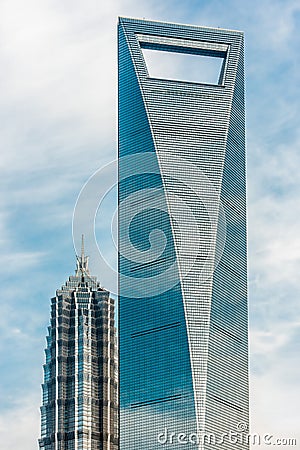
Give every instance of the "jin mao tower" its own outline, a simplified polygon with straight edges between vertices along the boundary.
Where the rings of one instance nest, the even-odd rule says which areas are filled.
[[[116,330],[114,323],[114,301],[106,290],[101,287],[96,277],[89,275],[88,258],[84,254],[83,242],[81,256],[77,258],[77,265],[75,276],[71,276],[64,286],[56,292],[56,296],[51,301],[51,320],[47,335],[46,360],[44,366],[43,399],[41,409],[41,437],[39,441],[40,450],[118,450],[118,387]]]

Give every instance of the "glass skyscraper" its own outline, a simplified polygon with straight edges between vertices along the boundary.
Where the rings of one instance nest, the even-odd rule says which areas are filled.
[[[194,449],[248,449],[247,434],[249,408],[248,374],[247,232],[246,223],[245,124],[244,87],[244,52],[243,33],[238,31],[120,18],[118,27],[119,35],[119,255],[120,395],[120,450],[152,450],[177,448]],[[201,70],[192,77],[172,74],[167,57],[171,54],[189,59],[218,61],[220,69],[215,81],[203,82]],[[161,67],[166,66],[163,74],[152,72],[147,63],[149,54],[161,55]],[[184,69],[189,72],[188,61]]]
[[[76,276],[71,276],[64,286],[56,292],[56,296],[51,300],[51,322],[48,330],[46,354],[46,361],[44,365],[43,400],[41,408],[41,437],[39,441],[39,450],[118,450],[118,373],[116,331],[114,321],[114,300],[110,297],[109,292],[103,289],[95,277],[90,275],[88,267],[88,259],[85,255],[82,246],[82,254],[77,260]]]

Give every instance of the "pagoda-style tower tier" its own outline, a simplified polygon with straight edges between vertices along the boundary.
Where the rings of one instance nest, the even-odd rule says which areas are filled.
[[[88,259],[83,253],[78,260],[75,276],[71,276],[65,285],[59,290],[51,301],[51,321],[47,338],[46,361],[44,366],[43,401],[41,409],[41,438],[39,442],[40,450],[118,450],[118,384],[116,332],[114,318],[114,300],[109,296],[109,292],[100,287],[96,277],[90,276],[88,268]]]

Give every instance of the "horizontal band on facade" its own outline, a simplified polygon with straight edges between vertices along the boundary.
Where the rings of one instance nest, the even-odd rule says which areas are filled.
[[[133,333],[131,335],[132,338],[134,338],[145,335],[162,331],[180,326],[182,324],[179,322],[175,322],[173,323],[164,325],[164,326],[157,327],[139,332]]]
[[[137,403],[135,403],[131,404],[131,408],[136,408],[150,405],[167,402],[171,401],[178,400],[184,397],[182,394],[178,394],[176,395],[160,398],[154,399]]]
[[[243,408],[228,401],[217,396],[213,395],[209,396],[208,397],[218,402],[231,408],[237,410],[235,411],[243,412]]]
[[[218,331],[238,341],[240,340],[236,335],[226,330],[220,326],[214,323],[212,325],[213,329],[214,328]]]
[[[170,258],[161,258],[157,260],[142,264],[138,266],[136,266],[130,269],[131,272],[133,272],[144,269],[144,268],[153,267],[155,265],[160,264],[166,261],[166,260]]]
[[[142,48],[150,48],[165,47],[184,51],[185,52],[192,51],[201,54],[209,54],[213,56],[218,56],[222,57],[226,56],[229,46],[228,44],[198,40],[187,39],[154,35],[146,34],[141,34],[137,33],[136,35],[140,43]]]
[[[239,278],[242,279],[242,276],[236,271],[224,263],[223,262],[219,262],[219,266],[220,266],[226,269],[226,270],[234,275]]]

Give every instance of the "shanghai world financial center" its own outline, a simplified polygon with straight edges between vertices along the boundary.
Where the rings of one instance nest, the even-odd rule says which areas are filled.
[[[248,424],[248,333],[245,146],[244,77],[243,32],[121,18],[119,25],[119,246],[120,416],[120,450],[131,450],[171,448],[200,449],[245,449],[249,447],[244,440],[234,443],[220,437],[236,430],[239,423]],[[212,58],[221,61],[218,79],[211,83],[200,82],[152,74],[146,62],[150,51],[160,54],[163,62],[170,53],[201,58]],[[215,435],[214,446],[204,435]]]
[[[119,434],[118,426],[116,378],[109,373],[115,371],[114,335],[113,300],[89,273],[84,253],[79,260],[76,273],[52,301],[52,319],[46,352],[41,448],[51,450],[106,450],[210,449],[247,450],[249,446],[246,439],[236,439],[234,443],[226,438],[230,432],[245,431],[249,423],[247,258],[244,75],[243,33],[229,30],[120,18],[118,26],[119,88],[119,405]],[[199,61],[217,61],[219,69],[215,80],[204,81],[200,69],[195,77],[171,74],[169,55]],[[151,55],[159,56],[167,72],[153,74],[151,67]],[[107,374],[103,369],[108,357],[112,365]],[[105,380],[113,387],[111,393],[106,392]],[[111,324],[111,332],[103,324]]]

